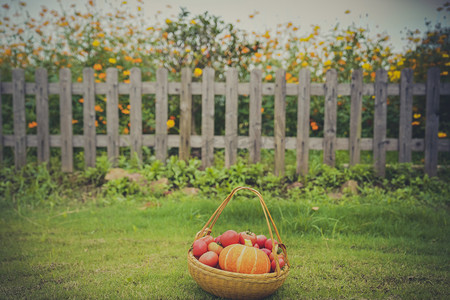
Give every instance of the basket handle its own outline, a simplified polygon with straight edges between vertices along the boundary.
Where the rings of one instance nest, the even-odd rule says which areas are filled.
[[[279,276],[281,271],[277,257],[278,246],[280,247],[285,257],[286,265],[290,266],[287,255],[286,246],[283,244],[277,228],[263,199],[262,195],[256,190],[252,188],[248,187],[236,187],[232,191],[215,211],[207,222],[203,227],[201,231],[196,234],[195,241],[205,236],[210,234],[217,220],[224,209],[235,193],[240,190],[248,190],[252,192],[257,195],[260,201],[266,220],[269,231],[270,237],[273,241],[274,239],[272,229],[272,225],[274,229],[277,237],[278,244],[274,244],[272,250],[276,264],[276,268],[277,276]]]

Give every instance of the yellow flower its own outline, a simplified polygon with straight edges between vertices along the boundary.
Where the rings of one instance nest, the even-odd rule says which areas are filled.
[[[167,128],[169,129],[175,126],[175,121],[171,119],[170,119],[165,123],[167,124]]]
[[[272,78],[273,78],[271,74],[267,74],[269,75],[266,75],[265,80],[268,81],[272,80]]]
[[[441,138],[446,138],[447,136],[448,135],[444,132],[438,132],[438,137]]]
[[[348,8],[345,12],[345,14],[349,14],[351,12]]]
[[[129,70],[125,70],[124,72],[123,70],[123,75],[125,76],[129,76],[130,75],[130,71]]]
[[[368,63],[364,63],[362,66],[362,67],[364,70],[368,70],[368,71],[372,70],[372,66]]]
[[[332,62],[329,60],[328,60],[324,62],[324,66],[327,67],[327,66],[331,66]]]
[[[308,66],[308,63],[305,61],[304,60],[301,64],[301,66],[305,68],[306,67]]]
[[[100,45],[100,41],[96,39],[96,40],[93,41],[92,44],[94,47],[98,47]]]
[[[420,113],[416,113],[413,115],[414,119],[418,119],[422,116],[421,115]]]
[[[286,73],[285,78],[287,80],[291,79],[292,75],[291,73]]]
[[[116,59],[114,58],[109,58],[108,62],[109,60],[109,63],[114,64],[116,64]]]
[[[197,77],[201,76],[202,74],[202,69],[198,68],[195,68],[194,72],[194,76]]]
[[[193,19],[189,22],[194,25],[196,24],[196,21]]]
[[[167,19],[165,20],[166,24],[169,24],[173,22],[169,19]]]

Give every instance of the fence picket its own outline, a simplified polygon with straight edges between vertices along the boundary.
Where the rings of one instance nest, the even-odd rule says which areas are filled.
[[[3,153],[4,143],[3,131],[3,127],[2,108],[2,100],[3,86],[0,82],[0,167],[2,167],[3,163]]]
[[[35,73],[36,87],[36,118],[38,126],[37,127],[37,138],[38,142],[37,147],[37,158],[39,163],[45,162],[49,162],[50,156],[49,133],[49,128],[48,89],[48,79],[47,70],[43,68],[38,68]]]
[[[59,73],[60,87],[60,117],[61,139],[61,163],[63,172],[73,172],[73,132],[72,117],[73,119],[72,110],[72,78],[70,69],[66,68],[62,68]]]
[[[412,158],[412,152],[411,148],[412,142],[412,118],[413,96],[412,92],[413,90],[413,73],[412,69],[405,69],[401,71],[400,92],[400,109],[399,132],[399,159],[398,159],[400,163],[411,162]]]
[[[168,146],[168,142],[167,127],[166,123],[168,119],[168,73],[167,69],[163,68],[159,68],[157,71],[156,76],[157,83],[155,101],[155,120],[156,124],[155,133],[155,154],[156,158],[162,162],[166,161]]]
[[[324,121],[323,158],[323,162],[328,165],[334,167],[335,165],[336,136],[337,126],[337,73],[335,69],[329,69],[326,74],[325,93],[325,104]]]
[[[136,155],[140,162],[142,160],[142,80],[141,69],[135,67],[130,70],[130,148],[132,157]]]
[[[351,166],[358,164],[360,161],[360,144],[361,140],[362,120],[362,103],[363,81],[363,73],[361,69],[355,69],[352,74],[351,89],[351,102],[350,123],[349,146],[349,162]]]
[[[274,106],[274,128],[275,148],[274,152],[275,160],[275,169],[274,174],[277,176],[284,176],[285,168],[285,158],[286,138],[285,140],[286,124],[286,71],[282,69],[278,69],[276,73],[275,93]]]
[[[214,80],[215,74],[214,69],[208,67],[203,70],[202,89],[202,127],[201,131],[202,137],[202,148],[201,152],[202,162],[202,167],[204,168],[212,166],[214,159],[214,116],[215,110],[214,91]]]
[[[225,116],[225,167],[227,168],[234,164],[237,158],[238,130],[238,73],[236,68],[229,68],[226,73],[226,93]]]
[[[95,167],[96,161],[96,137],[95,114],[95,87],[94,70],[91,68],[85,68],[83,71],[83,93],[84,97],[83,110],[83,123],[84,145],[85,167]]]
[[[440,75],[440,71],[438,67],[433,67],[428,70],[427,76],[426,93],[426,113],[425,136],[425,173],[431,176],[437,176],[438,143],[439,115],[439,110],[440,90],[439,85]]]
[[[118,92],[118,68],[108,68],[106,72],[107,94],[106,93],[107,101],[106,111],[107,125],[107,135],[108,139],[107,152],[108,157],[111,162],[113,166],[116,166],[119,155],[119,111],[118,107],[119,103]]]
[[[249,159],[250,163],[255,163],[259,162],[261,158],[261,146],[262,124],[262,111],[261,113],[262,105],[262,71],[259,69],[252,69],[250,76],[250,88],[249,111]]]
[[[311,92],[310,73],[310,69],[301,69],[299,73],[298,98],[297,123],[297,165],[296,172],[302,176],[307,175],[309,167],[309,139],[310,117],[310,96]]]
[[[26,163],[26,128],[25,105],[25,75],[23,69],[14,69],[12,73],[13,87],[13,108],[14,116],[13,114],[14,122],[14,152],[16,170],[22,168]]]
[[[375,96],[374,119],[373,149],[374,169],[377,175],[383,177],[385,176],[386,150],[386,142],[387,120],[387,79],[388,81],[387,71],[383,69],[379,69],[376,73],[375,86]]]
[[[181,77],[180,105],[180,139],[179,154],[179,158],[186,161],[190,158],[190,144],[191,130],[192,108],[192,93],[191,89],[192,81],[192,72],[190,68],[184,68],[183,67]]]

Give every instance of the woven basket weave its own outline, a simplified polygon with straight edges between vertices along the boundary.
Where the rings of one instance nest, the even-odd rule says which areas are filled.
[[[197,233],[195,240],[199,239],[210,234],[215,223],[223,210],[236,192],[240,190],[249,190],[258,196],[267,222],[271,239],[273,240],[272,225],[276,235],[278,243],[273,247],[272,252],[276,254],[280,246],[284,254],[286,264],[282,271],[276,259],[276,269],[274,273],[258,274],[244,274],[226,271],[214,268],[201,263],[192,255],[192,246],[188,252],[188,268],[191,275],[198,284],[206,291],[219,297],[237,299],[260,299],[268,296],[275,292],[284,282],[289,273],[290,266],[285,246],[282,242],[280,235],[264,201],[260,193],[252,188],[244,187],[237,187],[226,198],[204,226],[201,231]]]

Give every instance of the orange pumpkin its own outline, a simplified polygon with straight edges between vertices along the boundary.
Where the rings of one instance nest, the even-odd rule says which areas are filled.
[[[271,267],[269,257],[261,250],[253,247],[245,246],[241,244],[234,244],[226,247],[220,252],[219,259],[219,267],[223,270],[240,273],[251,274],[261,274],[270,272]]]

